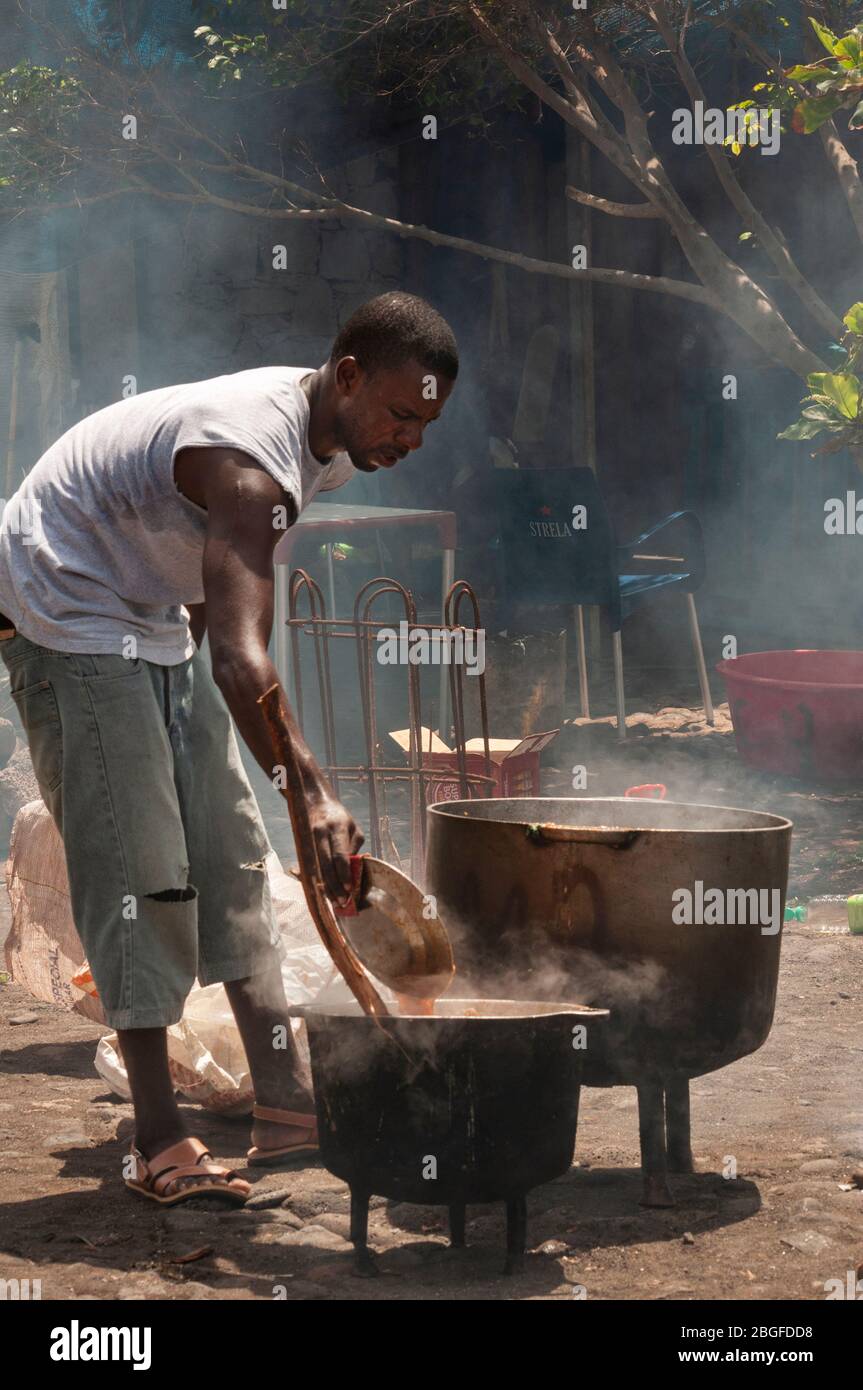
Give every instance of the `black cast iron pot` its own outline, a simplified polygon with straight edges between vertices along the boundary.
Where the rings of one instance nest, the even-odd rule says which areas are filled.
[[[505,1201],[508,1219],[508,1273],[520,1266],[525,1245],[526,1192],[564,1173],[571,1164],[575,1142],[582,1064],[608,1011],[557,1003],[446,999],[438,1002],[435,1016],[392,1016],[376,1022],[354,1006],[309,1006],[300,1010],[307,1026],[323,1163],[351,1187],[351,1237],[356,1247],[358,1273],[374,1272],[367,1247],[368,1198],[374,1193],[395,1200],[449,1206],[453,1245],[464,1243],[464,1210],[467,1203]]]

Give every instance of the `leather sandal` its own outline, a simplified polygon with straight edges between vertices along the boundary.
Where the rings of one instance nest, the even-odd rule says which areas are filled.
[[[294,1157],[306,1155],[318,1155],[319,1148],[316,1116],[263,1106],[255,1104],[253,1108],[253,1118],[302,1129],[308,1132],[307,1138],[282,1147],[262,1149],[256,1146],[251,1148],[246,1155],[249,1166],[264,1166],[275,1161],[284,1162]]]
[[[217,1198],[233,1205],[243,1205],[251,1192],[251,1185],[237,1176],[236,1172],[215,1162],[203,1142],[193,1137],[187,1137],[147,1160],[135,1146],[130,1151],[135,1162],[135,1178],[125,1178],[125,1185],[131,1190],[162,1205],[170,1206],[201,1197]],[[175,1192],[170,1191],[179,1180],[195,1178],[195,1182],[187,1182]]]

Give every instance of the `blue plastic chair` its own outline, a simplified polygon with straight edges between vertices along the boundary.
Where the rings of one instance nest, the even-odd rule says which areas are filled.
[[[594,473],[588,468],[558,469],[502,469],[495,472],[495,490],[498,509],[501,571],[500,584],[506,614],[511,616],[517,603],[574,605],[577,611],[580,699],[582,715],[590,718],[583,607],[596,604],[606,613],[612,633],[616,694],[618,735],[622,740],[626,735],[621,628],[625,619],[659,594],[675,591],[685,594],[700,687],[708,723],[715,722],[694,597],[705,577],[704,539],[698,518],[690,511],[675,511],[627,545],[619,545]]]

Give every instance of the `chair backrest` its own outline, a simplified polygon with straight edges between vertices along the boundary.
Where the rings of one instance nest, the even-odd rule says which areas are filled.
[[[594,473],[587,467],[572,468],[500,470],[494,479],[501,547],[502,585],[508,608],[517,603],[542,604],[617,604],[619,591],[615,534]]]

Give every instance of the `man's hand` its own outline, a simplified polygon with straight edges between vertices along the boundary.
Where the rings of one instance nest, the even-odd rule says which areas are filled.
[[[214,678],[246,743],[267,776],[273,779],[281,770],[273,766],[273,751],[257,698],[279,680],[268,653],[273,614],[273,550],[283,531],[274,528],[274,517],[291,499],[253,458],[226,448],[191,448],[180,452],[175,463],[175,480],[183,493],[209,513],[202,571],[206,617]],[[348,811],[337,800],[303,738],[287,700],[283,696],[290,738],[303,786],[326,890],[331,898],[344,899],[351,886],[349,855],[357,851],[364,840]]]
[[[365,839],[356,825],[349,811],[330,794],[319,800],[310,800],[308,806],[311,825],[325,887],[329,897],[335,901],[345,900],[350,896],[352,884],[349,856],[358,853]]]

